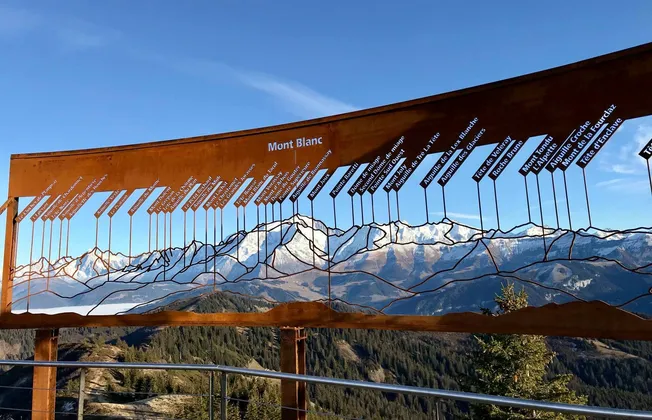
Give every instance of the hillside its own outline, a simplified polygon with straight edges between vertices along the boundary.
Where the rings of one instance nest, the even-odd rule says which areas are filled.
[[[469,335],[418,333],[388,331],[312,329],[308,333],[308,374],[458,390],[464,377],[472,368],[468,357],[471,341]],[[178,327],[180,328],[80,329],[62,330],[60,359],[202,363],[213,363],[279,370],[278,331],[270,328]],[[642,409],[652,406],[652,343],[550,338],[547,343],[559,354],[553,365],[554,372],[569,372],[574,374],[573,388],[588,395],[590,404],[627,408]],[[111,413],[161,411],[174,418],[202,418],[208,405],[204,398],[190,396],[156,396],[171,393],[198,394],[207,392],[207,375],[190,372],[149,373],[145,372],[108,371],[89,374],[87,412],[96,414],[95,418],[112,418]],[[432,408],[433,401],[361,391],[348,391],[335,387],[309,386],[311,409],[364,418],[428,419],[426,412]],[[263,310],[270,305],[263,302],[216,292],[209,296],[176,302],[170,309],[190,309],[199,312]],[[260,413],[266,403],[278,401],[278,384],[272,381],[231,378],[229,386],[231,397],[244,400],[255,399]],[[5,357],[27,358],[32,350],[33,333],[28,331],[0,331],[0,345]],[[62,369],[58,376],[58,388],[63,389],[59,399],[59,409],[73,411],[78,384],[77,373]],[[30,370],[14,368],[0,375],[0,386],[29,383]],[[18,408],[28,408],[30,399],[14,398],[17,392],[1,392],[0,407],[12,403]],[[447,403],[444,410],[450,415],[465,411],[466,406]],[[247,413],[247,404],[229,407],[233,414],[239,410],[243,416]],[[265,413],[275,419],[277,410]]]

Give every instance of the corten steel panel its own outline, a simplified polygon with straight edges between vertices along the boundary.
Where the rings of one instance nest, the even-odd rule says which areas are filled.
[[[279,170],[290,171],[306,161],[317,162],[329,148],[334,153],[325,163],[325,167],[333,168],[356,162],[361,163],[369,161],[404,134],[406,156],[411,156],[433,133],[442,132],[432,152],[445,150],[459,132],[476,116],[487,132],[478,145],[500,142],[507,134],[518,139],[554,132],[567,133],[588,115],[599,115],[611,103],[617,104],[620,118],[628,119],[652,114],[652,105],[647,96],[639,93],[652,91],[652,43],[634,48],[541,72],[444,94],[336,116],[265,128],[222,134],[127,146],[62,152],[15,155],[11,158],[9,195],[21,197],[37,195],[53,181],[58,180],[52,193],[61,193],[80,176],[91,179],[109,175],[99,191],[146,188],[159,178],[161,185],[179,188],[190,175],[204,180],[218,168],[223,180],[238,177],[252,164],[257,164],[250,176],[259,178],[275,160],[279,163]],[[284,142],[300,137],[313,138],[323,137],[323,145],[268,153],[267,143]]]
[[[255,163],[254,169],[247,176],[258,180],[278,161],[273,173],[287,174],[309,162],[314,166],[330,149],[333,153],[322,165],[330,173],[339,166],[372,161],[404,135],[405,158],[412,159],[425,142],[438,132],[442,134],[428,154],[446,150],[472,119],[479,118],[478,128],[487,130],[478,145],[501,142],[508,134],[517,141],[544,134],[552,135],[558,143],[581,122],[599,115],[611,104],[617,105],[617,116],[625,120],[652,114],[652,102],[644,92],[652,92],[652,43],[635,48],[542,72],[445,94],[337,116],[247,131],[112,148],[12,156],[9,193],[11,197],[36,196],[53,182],[57,181],[50,194],[61,195],[81,176],[86,182],[108,175],[98,191],[122,191],[148,187],[158,180],[169,191],[178,191],[191,175],[199,179],[218,176],[225,181],[207,201],[207,207],[217,208],[234,182],[244,181],[243,174]],[[166,311],[141,315],[84,316],[73,314],[44,315],[0,313],[0,328],[14,328],[140,325],[205,325],[400,329],[405,330],[514,333],[634,339],[652,339],[652,322],[601,302],[578,302],[525,309],[499,318],[470,313],[457,313],[438,316],[393,316],[335,312],[319,302],[282,304],[265,313],[235,313],[201,314]],[[322,145],[268,153],[267,143],[284,142],[299,137],[322,138]],[[9,217],[5,253],[11,257],[15,244],[13,217]],[[263,198],[271,201],[281,189],[276,179],[264,189]],[[9,265],[12,258],[5,258],[3,290],[10,286]]]

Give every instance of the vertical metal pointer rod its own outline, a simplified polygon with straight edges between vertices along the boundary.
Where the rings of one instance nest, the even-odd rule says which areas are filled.
[[[476,182],[477,189],[477,193],[479,210],[479,215],[480,219],[481,231],[485,232],[484,231],[483,222],[483,218],[481,200],[481,196],[480,191],[479,182]]]
[[[555,182],[553,173],[551,171],[551,178],[553,195],[553,199],[556,219],[557,229],[561,228],[560,227],[559,219],[557,202],[556,193]]]
[[[593,226],[592,223],[591,213],[590,206],[588,190],[587,184],[587,180],[585,170],[586,169],[582,168],[583,180],[586,202],[587,206],[587,210],[589,225],[588,227],[590,228]]]
[[[544,252],[544,261],[546,258],[547,252],[547,248],[545,234],[545,228],[543,216],[542,204],[540,188],[540,184],[538,174],[536,174],[537,192],[539,204],[541,223],[542,233]]]
[[[426,216],[426,221],[429,225],[429,215],[428,202],[427,189],[423,187],[424,193],[425,210]]]
[[[532,221],[531,211],[530,206],[529,193],[528,188],[527,177],[525,176],[523,176],[525,187],[526,199],[528,215],[528,222],[531,223]]]
[[[566,203],[569,225],[569,229],[572,230],[572,223],[570,207],[569,202],[569,197],[568,193],[566,176],[565,171],[562,171],[563,177],[564,186]]]
[[[445,192],[445,188],[446,187],[442,186],[442,195],[443,205],[444,215],[444,219],[447,219],[447,212],[446,201]]]
[[[496,181],[494,178],[493,182],[494,196],[496,213],[498,230],[500,231],[501,229],[500,225],[499,210],[498,200],[497,195],[497,190]]]

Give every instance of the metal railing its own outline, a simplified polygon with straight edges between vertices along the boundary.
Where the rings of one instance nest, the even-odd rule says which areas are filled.
[[[460,401],[473,404],[483,404],[585,416],[616,419],[652,419],[652,411],[640,411],[556,403],[474,393],[398,385],[297,374],[217,365],[132,363],[112,362],[76,362],[58,361],[54,362],[23,360],[0,360],[0,366],[45,367],[70,368],[81,369],[78,403],[77,418],[81,420],[84,416],[85,374],[83,369],[128,369],[151,370],[175,370],[209,372],[209,393],[205,396],[209,398],[209,419],[214,419],[213,407],[214,389],[214,374],[218,373],[220,377],[220,407],[219,420],[227,420],[227,405],[229,398],[227,394],[227,375],[240,375],[280,380],[290,380],[309,384],[334,386],[432,398],[436,401],[436,408],[433,417],[438,420],[441,418],[441,400]]]

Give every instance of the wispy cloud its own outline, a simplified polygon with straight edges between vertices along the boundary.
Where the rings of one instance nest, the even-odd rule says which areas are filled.
[[[356,110],[355,106],[320,93],[296,81],[286,80],[267,73],[243,69],[235,68],[219,61],[179,57],[173,57],[140,50],[126,45],[121,45],[123,52],[137,59],[152,61],[195,78],[200,78],[210,83],[237,83],[247,88],[261,92],[279,103],[288,111],[302,118],[312,118],[344,113]],[[121,38],[121,33],[113,29],[101,26],[69,16],[50,14],[46,15],[30,9],[4,6],[0,6],[0,37],[9,38],[32,36],[38,36],[44,42],[55,42],[59,48],[65,51],[78,51],[96,49],[110,44]]]
[[[296,81],[289,81],[266,73],[236,68],[216,60],[210,60],[185,57],[175,57],[139,50],[133,49],[129,51],[133,58],[155,62],[160,65],[195,78],[199,78],[209,83],[217,84],[236,83],[248,88],[264,93],[272,99],[279,102],[287,111],[301,118],[313,118],[350,112],[359,109],[354,106],[318,92]]]
[[[238,79],[247,86],[265,93],[285,104],[291,112],[301,117],[315,117],[339,114],[353,111],[358,109],[352,105],[324,95],[317,92],[297,82],[287,81],[283,81],[275,77],[268,74],[242,71],[236,71],[235,74]]]
[[[636,179],[627,177],[622,178],[615,178],[599,182],[595,184],[596,187],[611,191],[623,193],[634,194],[644,193],[650,190],[650,186],[647,180]]]
[[[626,179],[624,178],[616,178],[604,181],[603,181],[596,183],[596,187],[602,188],[620,184]]]
[[[479,215],[464,213],[450,212],[446,212],[448,213],[444,214],[444,212],[431,212],[428,214],[433,215],[444,216],[445,214],[448,218],[458,219],[475,220],[479,221],[480,219]],[[491,219],[487,217],[483,217],[484,220],[491,220]]]
[[[640,173],[645,170],[645,165],[643,160],[637,155],[652,136],[652,125],[645,123],[638,125],[634,133],[633,137],[620,146],[616,153],[603,153],[600,163],[600,168],[604,171],[623,175]],[[614,136],[627,130],[621,130],[624,125],[619,128]]]
[[[7,38],[18,38],[28,36],[39,36],[43,42],[54,42],[59,47],[67,51],[75,51],[92,49],[104,46],[119,38],[120,32],[68,16],[55,14],[47,15],[29,9],[5,6],[0,6],[0,37]]]

